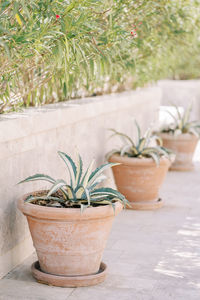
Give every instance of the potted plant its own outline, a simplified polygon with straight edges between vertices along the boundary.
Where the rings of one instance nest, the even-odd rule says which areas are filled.
[[[114,163],[106,163],[97,168],[92,172],[93,164],[93,160],[84,174],[82,160],[79,154],[77,163],[75,163],[70,156],[63,152],[57,152],[66,165],[70,176],[70,185],[63,179],[54,180],[51,176],[40,174],[36,174],[27,178],[19,183],[40,180],[44,180],[52,184],[51,189],[37,191],[24,196],[18,201],[18,207],[27,218],[34,246],[39,260],[32,265],[32,271],[33,275],[38,281],[53,285],[60,286],[70,287],[94,285],[104,280],[106,272],[106,265],[101,262],[102,256],[114,216],[118,214],[127,201],[124,196],[114,189],[107,187],[98,187],[96,186],[106,178],[102,173],[108,168],[117,165]]]
[[[171,151],[162,147],[162,142],[159,137],[152,135],[151,129],[147,130],[143,137],[141,135],[141,131],[139,126],[136,121],[138,136],[136,143],[135,141],[125,134],[112,129],[113,133],[123,139],[124,144],[120,150],[112,150],[108,155],[108,160],[113,163],[121,163],[117,165],[113,171],[116,185],[118,189],[127,199],[130,202],[128,208],[139,210],[145,210],[158,208],[162,206],[163,202],[158,195],[159,189],[164,179],[170,164],[170,157]],[[156,141],[157,141],[161,144],[157,145]]]
[[[169,124],[168,126],[164,126],[160,131],[159,136],[162,138],[164,147],[171,149],[176,154],[176,158],[170,168],[171,170],[184,171],[188,171],[193,170],[194,167],[192,162],[195,149],[197,145],[199,139],[200,127],[200,122],[196,121],[190,121],[190,116],[192,105],[189,105],[183,114],[181,114],[177,106],[174,105],[177,113],[177,117],[173,115],[170,111],[167,111],[173,119],[173,123]]]

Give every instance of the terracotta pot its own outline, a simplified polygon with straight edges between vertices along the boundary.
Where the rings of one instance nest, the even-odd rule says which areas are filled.
[[[114,176],[116,185],[119,191],[130,201],[130,205],[129,209],[139,209],[137,210],[153,209],[161,207],[163,203],[158,194],[159,193],[159,189],[164,179],[168,169],[171,163],[168,159],[162,158],[158,167],[155,163],[151,158],[134,158],[124,157],[117,155],[112,155],[109,160],[111,162],[118,162],[122,164],[116,166],[112,169]]]
[[[173,150],[176,155],[175,161],[173,163],[170,168],[171,170],[184,171],[188,171],[193,170],[194,167],[192,161],[194,153],[196,147],[198,142],[198,138],[194,135],[190,134],[183,134],[176,136],[171,135],[169,134],[164,133],[160,134],[161,139],[162,138],[163,142],[163,146],[172,150]]]
[[[71,276],[88,275],[97,273],[99,270],[102,258],[103,251],[105,247],[114,217],[114,212],[112,207],[108,205],[88,208],[81,214],[80,209],[78,208],[61,208],[45,207],[24,202],[24,201],[28,195],[26,195],[18,201],[18,207],[27,218],[34,245],[39,259],[40,269],[44,272],[61,276]],[[122,209],[122,204],[117,201],[115,215],[117,215]]]

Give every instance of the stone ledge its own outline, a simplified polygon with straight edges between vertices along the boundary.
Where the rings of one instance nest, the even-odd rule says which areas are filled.
[[[27,136],[40,132],[63,126],[67,124],[72,124],[90,118],[94,118],[97,116],[119,110],[130,106],[132,101],[134,101],[136,105],[143,105],[153,94],[155,98],[161,98],[161,90],[157,87],[150,87],[152,88],[139,89],[135,91],[129,91],[121,93],[88,98],[78,100],[74,100],[47,105],[39,108],[29,108],[20,113],[12,113],[0,116],[0,143],[21,138]],[[29,123],[27,127],[27,118]],[[83,112],[83,107],[84,109],[84,115]]]

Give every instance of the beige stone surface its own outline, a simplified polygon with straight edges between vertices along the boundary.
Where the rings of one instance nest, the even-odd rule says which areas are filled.
[[[135,211],[127,210],[122,212],[115,220],[111,234],[105,251],[103,260],[108,266],[108,276],[104,283],[92,287],[78,288],[72,289],[64,288],[48,287],[35,282],[31,275],[30,270],[31,263],[36,260],[35,254],[29,258],[22,264],[9,273],[4,279],[0,280],[0,300],[13,300],[17,299],[30,300],[46,300],[50,299],[81,300],[87,300],[91,299],[96,300],[114,300],[118,299],[123,300],[200,300],[200,279],[199,275],[200,269],[200,192],[199,188],[200,172],[200,164],[197,164],[194,172],[169,172],[161,191],[161,196],[165,202],[165,206],[159,210],[153,211]]]
[[[26,192],[30,192],[40,187],[47,187],[44,184],[30,183],[18,186],[17,183],[26,177],[38,173],[46,173],[58,179],[67,177],[67,173],[64,165],[58,156],[56,151],[61,150],[74,156],[75,147],[77,147],[85,163],[85,168],[94,156],[98,165],[105,160],[105,155],[107,151],[112,149],[120,141],[114,140],[108,140],[110,133],[107,129],[112,127],[130,134],[134,134],[133,118],[136,118],[144,130],[152,121],[157,119],[159,103],[160,105],[161,92],[159,88],[155,87],[99,97],[90,98],[49,105],[42,108],[32,108],[19,113],[14,113],[0,116],[0,182],[1,186],[0,191],[0,278],[31,254],[32,250],[32,241],[27,246],[27,241],[30,241],[30,236],[25,217],[16,209],[16,200]],[[112,177],[110,171],[108,183],[112,184]],[[18,251],[24,247],[25,251]]]

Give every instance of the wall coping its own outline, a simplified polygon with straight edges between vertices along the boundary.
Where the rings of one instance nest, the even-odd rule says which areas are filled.
[[[200,79],[183,80],[178,80],[166,79],[162,79],[164,80],[160,80],[157,82],[157,86],[162,87],[166,87],[171,85],[183,88],[195,88],[199,87],[200,90]]]
[[[120,93],[115,93],[101,96],[84,98],[83,99],[73,100],[51,104],[40,107],[29,108],[25,109],[21,112],[10,113],[0,116],[0,143],[18,139],[28,136],[31,134],[35,134],[55,128],[63,126],[67,124],[72,124],[88,118],[94,118],[98,115],[108,113],[119,110],[121,106],[122,108],[129,107],[132,101],[138,102],[138,105],[147,99],[152,93],[161,97],[161,88],[156,86],[152,86],[154,87],[142,88],[135,90],[127,91]]]

